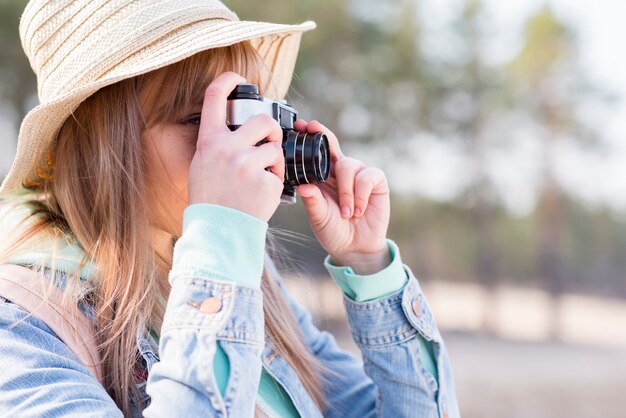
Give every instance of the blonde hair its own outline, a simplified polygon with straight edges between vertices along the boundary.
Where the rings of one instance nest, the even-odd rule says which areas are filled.
[[[25,199],[39,217],[0,251],[0,261],[6,260],[24,244],[45,234],[61,237],[82,247],[86,255],[81,267],[91,259],[97,265],[99,280],[90,288],[78,287],[80,268],[68,281],[69,289],[80,289],[74,295],[91,297],[95,307],[97,334],[103,364],[104,386],[126,416],[130,415],[131,398],[139,399],[133,380],[133,371],[137,361],[136,337],[149,326],[158,331],[161,327],[169,288],[167,276],[172,264],[172,251],[175,235],[165,251],[155,247],[153,239],[155,229],[152,222],[158,211],[166,211],[151,193],[150,179],[146,174],[147,158],[141,144],[141,134],[151,123],[169,119],[201,100],[206,87],[214,77],[225,71],[234,71],[246,77],[249,82],[259,84],[259,71],[265,71],[260,57],[247,41],[230,46],[204,51],[179,62],[147,74],[124,80],[100,90],[83,102],[61,128],[55,144],[50,148],[44,161],[34,161],[32,169],[37,178],[24,184],[38,197]],[[323,411],[324,405],[320,362],[307,349],[295,319],[266,266],[261,283],[265,320],[265,331],[274,348],[295,370],[305,388]],[[162,75],[160,97],[168,99],[144,116],[141,111],[140,94],[147,84]],[[17,204],[21,198],[6,196],[2,205]],[[180,225],[172,224],[166,229],[179,232]],[[268,87],[259,85],[261,93]]]

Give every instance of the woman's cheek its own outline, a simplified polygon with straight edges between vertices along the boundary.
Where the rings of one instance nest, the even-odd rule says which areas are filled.
[[[143,138],[143,142],[148,154],[148,161],[151,166],[147,169],[152,175],[158,177],[158,182],[172,182],[177,185],[186,184],[189,166],[195,152],[197,137],[197,132],[189,128],[172,124],[173,125],[157,126],[145,132]]]
[[[160,152],[161,156],[167,167],[169,172],[177,178],[184,174],[186,176],[190,165],[196,150],[197,132],[195,134],[188,129],[173,129],[166,133]]]

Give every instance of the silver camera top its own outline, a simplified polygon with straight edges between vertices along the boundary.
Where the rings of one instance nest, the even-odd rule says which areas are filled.
[[[295,120],[297,120],[297,111],[284,100],[278,101],[266,98],[258,94],[258,90],[256,85],[240,85],[228,96],[227,107],[227,117],[226,124],[230,127],[236,128],[244,124],[247,120],[256,115],[262,113],[268,114],[280,124],[283,129],[293,129]]]

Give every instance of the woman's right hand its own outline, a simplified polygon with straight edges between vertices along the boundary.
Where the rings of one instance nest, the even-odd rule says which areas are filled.
[[[209,203],[225,206],[245,212],[267,222],[277,209],[283,189],[285,163],[282,148],[282,129],[279,123],[270,116],[265,114],[256,115],[247,121],[235,131],[230,131],[226,124],[227,97],[237,85],[247,82],[244,78],[233,72],[225,72],[214,79],[205,91],[196,149],[189,170],[188,183],[189,203]],[[254,146],[263,139],[270,141],[259,146]]]

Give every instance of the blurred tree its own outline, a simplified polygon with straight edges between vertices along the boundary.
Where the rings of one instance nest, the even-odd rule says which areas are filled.
[[[473,254],[470,274],[490,292],[494,290],[501,275],[498,264],[499,257],[494,230],[499,208],[496,192],[487,174],[487,157],[488,151],[487,134],[491,126],[491,119],[503,105],[502,95],[507,91],[498,75],[503,69],[488,63],[486,58],[485,41],[490,35],[483,0],[466,0],[451,24],[450,31],[458,45],[456,54],[447,58],[438,66],[441,79],[438,84],[443,86],[430,116],[432,129],[445,141],[459,141],[470,163],[470,170],[466,188],[459,198],[458,203],[467,208],[472,221],[468,224],[472,239],[469,244]],[[495,320],[497,315],[487,307],[484,311],[483,329],[487,331],[495,330],[496,325]]]
[[[551,331],[552,336],[557,337],[559,332],[559,297],[565,290],[567,275],[565,260],[567,214],[564,197],[555,175],[555,154],[558,141],[568,134],[575,138],[580,138],[585,131],[584,125],[575,112],[575,106],[580,100],[581,75],[578,71],[578,58],[576,41],[572,30],[557,18],[550,7],[546,5],[527,20],[524,35],[524,44],[520,52],[512,61],[509,68],[512,83],[517,92],[516,104],[530,114],[536,126],[536,132],[543,140],[541,183],[537,211],[538,216],[539,240],[537,248],[539,253],[539,272],[555,302],[552,318]]]
[[[27,2],[26,0],[0,0],[0,102],[7,102],[13,112],[13,122],[17,128],[32,105],[33,97],[36,93],[36,78],[22,49],[18,29],[20,16]]]

